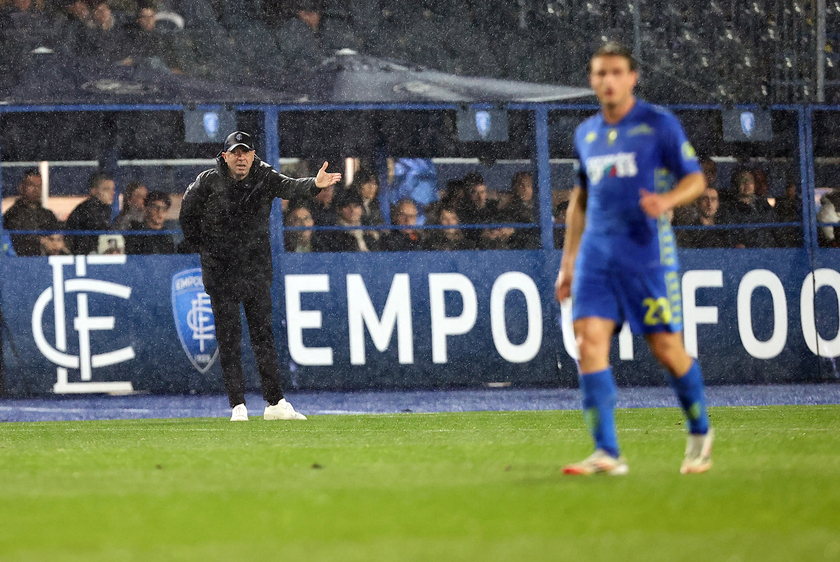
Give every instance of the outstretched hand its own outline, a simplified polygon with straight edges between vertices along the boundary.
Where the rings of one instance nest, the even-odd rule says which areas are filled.
[[[329,163],[325,161],[323,165],[318,172],[315,179],[315,185],[319,188],[326,188],[339,182],[342,177],[342,173],[329,173],[326,171]]]
[[[670,207],[664,198],[659,194],[650,192],[644,189],[639,189],[640,199],[640,207],[649,217],[657,219],[664,213],[668,211]]]

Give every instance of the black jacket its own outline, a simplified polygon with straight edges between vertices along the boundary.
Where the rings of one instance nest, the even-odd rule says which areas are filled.
[[[92,196],[79,204],[69,215],[66,224],[66,230],[79,230],[106,231],[111,229],[111,206],[104,203]],[[86,255],[97,251],[99,235],[78,235],[69,237],[69,246],[74,255]]]
[[[292,179],[279,173],[256,157],[248,176],[239,182],[233,179],[223,158],[219,155],[215,168],[202,172],[188,188],[183,199],[180,214],[180,222],[186,243],[200,253],[205,286],[210,291],[223,285],[257,279],[271,281],[272,273],[269,227],[272,204],[275,198],[310,197],[316,193],[315,178]]]

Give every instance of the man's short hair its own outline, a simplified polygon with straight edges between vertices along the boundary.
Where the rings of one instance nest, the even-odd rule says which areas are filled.
[[[638,71],[638,63],[629,48],[615,41],[610,41],[603,44],[592,56],[589,63],[589,70],[591,73],[592,61],[596,58],[610,56],[615,56],[624,58],[628,61],[630,70],[633,71]]]
[[[471,172],[464,176],[462,181],[463,185],[466,190],[470,190],[474,187],[478,185],[486,185],[484,179],[482,175],[476,172]]]
[[[113,179],[109,174],[102,172],[95,172],[89,177],[87,185],[89,191],[98,187],[100,183],[104,181],[108,181]]]
[[[154,203],[158,201],[165,202],[167,209],[171,207],[172,202],[170,197],[167,193],[157,190],[148,192],[144,200],[145,207],[150,207]]]
[[[35,168],[27,168],[23,173],[22,177],[21,182],[25,180],[30,177],[40,177],[41,175],[39,169]]]
[[[126,199],[131,197],[136,190],[146,186],[141,182],[133,181],[128,183],[124,189],[123,194]]]

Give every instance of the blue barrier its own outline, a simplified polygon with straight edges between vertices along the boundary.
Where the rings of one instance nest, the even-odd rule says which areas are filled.
[[[499,383],[520,386],[577,384],[569,327],[561,331],[563,316],[553,300],[553,283],[561,253],[553,251],[282,255],[273,288],[275,330],[284,364],[289,366],[287,386],[303,389],[431,388]],[[100,392],[201,393],[224,391],[214,344],[201,301],[196,256],[92,256],[8,259],[1,273],[2,305],[8,330],[4,343],[6,390],[11,395]],[[840,356],[838,297],[840,293],[840,251],[819,251],[815,273],[805,250],[695,250],[682,252],[684,309],[687,348],[699,355],[709,382],[730,384],[756,382],[811,382],[836,379],[835,357]],[[617,380],[624,385],[663,385],[664,377],[640,338],[620,334],[613,351]],[[245,365],[249,390],[259,388],[253,358],[247,344]],[[187,350],[204,337],[204,354]],[[176,303],[176,292],[190,292],[183,306]]]

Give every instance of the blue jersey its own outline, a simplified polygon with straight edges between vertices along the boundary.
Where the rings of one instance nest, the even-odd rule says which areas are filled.
[[[637,100],[630,112],[616,125],[607,124],[600,113],[583,122],[575,132],[575,150],[578,161],[577,183],[586,193],[586,222],[576,261],[572,289],[574,318],[599,317],[613,319],[619,328],[626,319],[634,333],[650,333],[665,330],[676,332],[682,330],[681,303],[675,239],[668,219],[664,216],[654,219],[647,216],[640,207],[640,189],[661,194],[671,189],[675,181],[701,170],[694,151],[676,117],[665,109]]]
[[[636,99],[634,107],[619,123],[612,125],[605,122],[601,113],[586,120],[577,128],[575,136],[575,156],[578,161],[576,178],[579,186],[586,191],[586,223],[584,238],[595,236],[602,250],[607,250],[610,257],[621,262],[623,266],[647,268],[658,262],[664,265],[676,259],[673,233],[667,218],[651,219],[640,208],[640,188],[659,194],[670,190],[675,182],[688,174],[701,171],[695,152],[676,117],[663,108]]]

